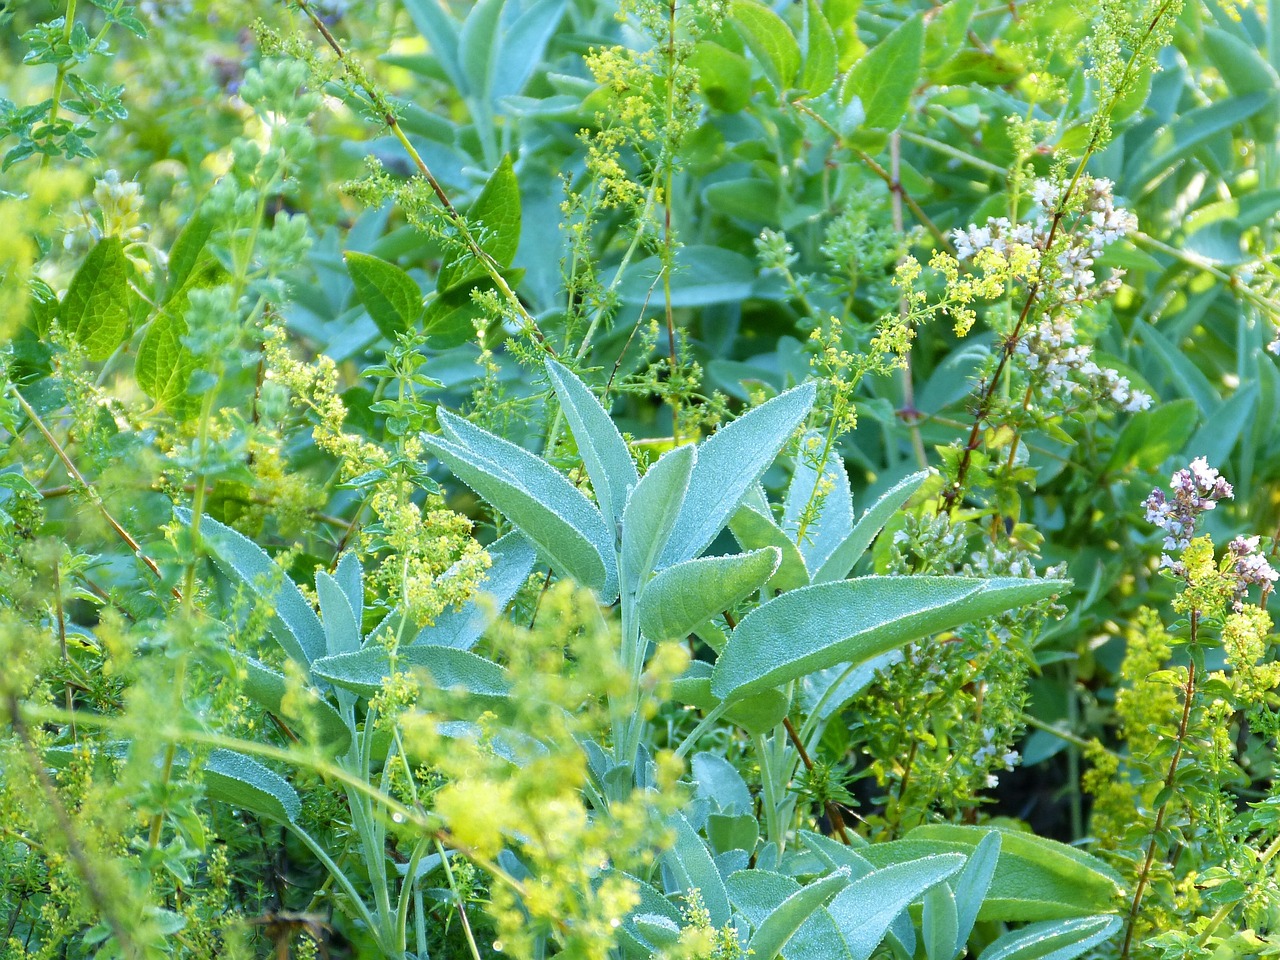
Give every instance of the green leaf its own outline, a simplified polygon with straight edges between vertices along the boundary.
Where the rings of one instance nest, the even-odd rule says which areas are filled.
[[[754,927],[763,924],[769,915],[788,899],[801,891],[800,885],[792,878],[764,869],[755,868],[737,871],[729,876],[727,883],[735,909]],[[826,908],[818,907],[791,937],[784,947],[784,960],[853,960]]]
[[[539,0],[523,12],[508,29],[500,32],[501,49],[495,66],[491,89],[491,99],[496,102],[505,97],[517,95],[523,92],[535,69],[544,57],[547,45],[563,17],[567,5],[566,0]]]
[[[1100,915],[1069,920],[1041,922],[1005,933],[989,945],[981,955],[981,960],[1072,960],[1092,947],[1105,941],[1120,929],[1122,922],[1120,917]]]
[[[419,644],[400,647],[395,655],[395,668],[400,671],[425,669],[437,687],[443,690],[459,690],[483,700],[502,700],[508,696],[510,684],[506,671],[499,665],[466,650]],[[319,658],[313,665],[314,674],[336,685],[364,697],[370,697],[377,693],[393,672],[391,652],[380,644],[372,644],[357,652]]]
[[[797,85],[811,97],[816,97],[826,93],[834,82],[837,71],[837,51],[835,35],[817,0],[806,0],[806,45],[803,68]]]
[[[738,112],[750,102],[752,85],[751,65],[747,59],[713,41],[703,40],[696,45],[688,63],[697,71],[699,88],[710,106],[718,110],[731,113]]]
[[[397,335],[411,330],[423,313],[423,300],[421,290],[409,275],[396,265],[371,255],[354,251],[346,251],[343,255],[358,298],[379,330],[387,340],[396,343]]]
[[[763,586],[777,568],[781,555],[777,548],[767,547],[744,554],[689,560],[666,568],[644,587],[639,599],[638,613],[641,632],[649,641],[682,640],[701,624],[735,605]]]
[[[706,752],[699,752],[694,755],[691,762],[691,768],[698,794],[714,800],[716,807],[727,814],[750,814],[754,809],[751,794],[741,774],[731,762],[717,754]]]
[[[786,23],[769,7],[754,0],[732,0],[730,16],[739,34],[761,65],[765,75],[781,96],[788,90],[799,69],[801,57],[799,46]]]
[[[1106,468],[1108,474],[1133,466],[1145,471],[1155,470],[1169,458],[1183,450],[1195,427],[1199,414],[1194,400],[1182,398],[1134,414],[1121,432]]]
[[[859,99],[865,113],[865,126],[890,130],[896,128],[906,115],[912,93],[920,79],[924,41],[923,19],[917,15],[906,21],[886,37],[857,62],[847,76],[841,92],[841,102],[847,105],[855,96]]]
[[[867,548],[896,512],[902,507],[929,476],[928,471],[922,471],[905,478],[887,491],[866,510],[846,538],[836,547],[822,564],[813,578],[815,584],[841,580],[850,573]]]
[[[957,945],[958,921],[956,900],[949,886],[944,883],[931,887],[924,896],[921,927],[928,960],[953,960],[959,949]]]
[[[210,798],[231,804],[258,815],[284,823],[294,823],[301,813],[301,801],[293,787],[281,776],[250,757],[226,749],[216,749],[210,753],[204,765],[203,776],[206,793]]]
[[[498,615],[503,611],[526,581],[536,560],[536,553],[531,542],[518,532],[511,532],[486,547],[492,561],[479,588],[479,595],[471,598],[459,607],[447,609],[437,617],[434,623],[422,629],[411,643],[470,649]],[[441,579],[451,576],[447,571]]]
[[[155,315],[147,327],[139,344],[134,368],[136,383],[158,405],[179,421],[190,419],[200,411],[201,399],[188,393],[191,376],[199,366],[197,358],[183,342],[188,330],[184,315],[187,304],[186,293],[180,293]]]
[[[487,105],[490,101],[497,60],[498,49],[502,31],[499,27],[499,22],[506,0],[478,0],[470,10],[459,33],[459,62],[467,83],[466,94]]]
[[[1170,379],[1180,393],[1194,400],[1202,415],[1206,415],[1217,406],[1219,401],[1217,391],[1206,375],[1192,362],[1185,351],[1153,326],[1143,324],[1140,328],[1142,342],[1154,349],[1172,374]]]
[[[816,910],[825,905],[834,896],[849,885],[848,870],[839,870],[809,884],[790,896],[774,909],[757,926],[748,945],[748,953],[759,960],[771,960],[778,955],[791,938]]]
[[[607,522],[616,527],[621,523],[628,496],[639,481],[637,469],[626,444],[607,411],[575,374],[554,360],[547,359],[546,368],[571,429],[592,484],[601,513]]]
[[[335,578],[324,571],[316,571],[316,587],[326,638],[326,654],[331,655],[352,652],[360,649],[362,638],[360,627],[347,595]]]
[[[672,307],[699,307],[748,299],[753,294],[758,270],[754,261],[737,252],[707,245],[690,244],[676,251],[670,279]],[[618,296],[625,305],[639,306],[649,303],[654,282],[664,269],[660,258],[655,256],[633,265],[618,286]]]
[[[505,155],[466,215],[468,225],[480,249],[501,269],[509,268],[517,251],[521,229],[521,198],[511,156]],[[489,274],[485,266],[478,262],[470,250],[457,250],[450,255],[441,267],[437,280],[437,290],[442,294]]]
[[[1102,861],[1073,847],[1032,834],[1001,829],[1001,847],[995,873],[978,915],[978,920],[1034,921],[1072,917],[1102,912],[1113,908],[1121,889],[1119,877]],[[945,844],[951,849],[972,851],[993,827],[933,824],[912,829],[907,839],[913,843]],[[874,860],[881,851],[869,848],[868,858]]]
[[[183,288],[194,270],[213,230],[214,222],[212,218],[197,211],[181,229],[170,250],[168,260],[168,278],[165,297],[165,303],[171,302]]]
[[[997,867],[1001,848],[1001,832],[993,829],[980,841],[969,856],[964,869],[955,881],[955,896],[957,911],[957,927],[955,949],[957,953],[965,947],[989,889]]]
[[[789,696],[782,689],[770,688],[758,694],[737,700],[723,714],[725,721],[736,725],[752,734],[763,734],[772,729],[788,715],[791,703]],[[672,681],[670,697],[673,701],[689,705],[706,712],[717,708],[722,701],[711,692],[712,665],[704,661],[696,660],[691,662],[684,674]]]
[[[721,699],[734,700],[839,663],[855,664],[930,634],[1052,597],[1069,587],[1069,581],[1007,578],[980,579],[930,576],[886,577],[875,576],[802,588],[773,599],[743,616],[716,665],[711,691]]]
[[[848,535],[853,526],[853,509],[849,482],[841,455],[833,444],[826,452],[821,467],[824,494],[821,501],[821,511],[816,520],[809,523],[798,545],[808,571],[819,571],[825,562]],[[822,454],[826,445],[826,436],[810,430],[801,441],[801,453],[796,457],[794,471],[784,502],[782,528],[790,540],[796,538],[804,514],[819,487],[819,471],[813,461]]]
[[[724,883],[707,847],[686,818],[677,812],[672,819],[676,837],[674,845],[664,856],[663,860],[682,892],[698,891],[708,912],[712,926],[718,928],[729,922],[731,918],[730,902]]]
[[[780,592],[786,592],[809,584],[809,575],[804,558],[797,546],[775,522],[762,495],[757,498],[750,493],[729,521],[729,529],[744,550],[752,550],[772,546],[780,551],[781,561],[777,570],[769,582],[770,588]]]
[[[1126,177],[1132,185],[1130,192],[1134,194],[1144,193],[1155,187],[1160,175],[1193,154],[1210,140],[1254,116],[1274,103],[1275,92],[1257,92],[1239,96],[1234,96],[1188,111],[1173,121],[1151,148],[1136,153],[1133,163],[1141,163],[1137,170]]]
[[[286,716],[284,705],[286,698],[290,696],[290,683],[285,677],[254,658],[237,651],[228,650],[239,671],[243,671],[240,681],[242,692],[268,712],[280,718],[292,720],[292,716]],[[336,754],[344,753],[350,744],[352,733],[337,710],[314,689],[315,698],[303,707],[309,718],[314,722],[320,745]]]
[[[482,329],[487,328],[489,321],[487,313],[473,298],[473,292],[497,291],[496,286],[487,276],[483,279],[470,281],[431,298],[426,304],[422,319],[422,327],[429,349],[441,351],[454,348],[477,338],[477,320],[482,320]]]
[[[855,960],[867,960],[882,940],[895,918],[927,890],[960,870],[964,863],[964,857],[954,854],[939,854],[892,865],[863,876],[847,887],[829,904],[828,909]]]
[[[776,457],[793,432],[807,416],[816,397],[816,387],[808,382],[773,398],[724,427],[699,447],[686,498],[669,541],[661,556],[660,566],[667,566],[699,555],[723,529],[751,485],[755,483]]]
[[[89,359],[96,362],[106,360],[126,338],[129,319],[131,295],[128,280],[129,266],[122,241],[116,237],[106,237],[99,241],[89,253],[74,276],[60,306],[59,315],[64,329],[85,349]]]
[[[639,897],[639,903],[623,921],[619,929],[620,939],[641,957],[648,958],[658,949],[658,945],[648,941],[645,935],[636,922],[639,917],[661,918],[679,927],[682,921],[680,913],[672,902],[653,886],[628,874],[615,871],[605,871],[605,877],[624,877]]]
[[[1230,397],[1221,403],[1217,409],[1207,417],[1190,441],[1187,449],[1195,456],[1203,456],[1211,463],[1224,463],[1234,449],[1258,404],[1260,390],[1257,383],[1246,382]]]
[[[623,589],[637,593],[652,571],[669,538],[685,498],[696,457],[696,448],[692,445],[682,445],[669,451],[651,466],[632,492],[624,510],[622,522],[621,577]]]
[[[244,585],[266,603],[271,612],[269,627],[274,638],[291,658],[305,667],[326,651],[326,638],[324,629],[317,615],[298,588],[279,566],[256,544],[236,531],[204,515],[201,520],[202,539],[218,566],[233,582]],[[191,510],[177,506],[174,512],[180,523],[189,526],[191,522]]]
[[[614,537],[596,507],[562,475],[540,458],[441,409],[438,415],[442,427],[456,439],[423,436],[424,445],[480,496],[511,520],[539,549],[556,569],[600,593],[604,602],[611,602],[618,590]]]
[[[431,53],[439,63],[453,87],[465,95],[467,91],[465,77],[458,59],[459,42],[457,25],[440,0],[402,0],[414,24],[425,40]]]

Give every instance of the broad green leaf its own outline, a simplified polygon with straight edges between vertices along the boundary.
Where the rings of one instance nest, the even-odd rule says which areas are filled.
[[[696,448],[692,445],[682,445],[669,451],[650,467],[631,494],[623,513],[622,527],[621,580],[624,589],[636,595],[651,572],[667,542],[685,498],[696,457]]]
[[[831,553],[818,569],[813,578],[815,584],[840,580],[847,577],[870,544],[893,516],[924,482],[930,476],[926,470],[906,477],[887,491],[865,511],[848,535]]]
[[[751,611],[739,622],[715,668],[711,691],[721,699],[734,700],[839,663],[856,664],[922,637],[1054,596],[1067,588],[1069,581],[1007,578],[980,579],[929,576],[875,577],[810,586],[782,595]]]
[[[770,914],[789,898],[802,891],[800,886],[793,878],[764,869],[755,868],[740,870],[730,875],[726,882],[734,907],[753,926],[757,927],[764,923]],[[783,960],[853,960],[828,911],[819,906],[791,937],[782,950]]]
[[[1200,428],[1190,440],[1187,449],[1191,455],[1205,457],[1209,463],[1224,463],[1232,452],[1257,408],[1260,390],[1258,384],[1246,382],[1239,387],[1234,394],[1221,403],[1215,411],[1207,417]]]
[[[921,929],[928,960],[953,960],[958,950],[957,944],[958,920],[956,900],[949,886],[945,883],[932,886],[924,895]]]
[[[204,765],[203,776],[206,793],[210,798],[231,804],[258,815],[284,823],[294,823],[301,813],[301,801],[295,789],[281,776],[250,757],[226,749],[216,749],[210,753]]]
[[[640,595],[638,609],[641,633],[650,641],[682,640],[701,624],[735,605],[761,588],[777,568],[781,554],[776,548],[768,547],[739,555],[701,558],[682,562],[666,568],[644,587]]]
[[[135,378],[139,386],[159,406],[166,410],[177,420],[186,420],[196,415],[201,405],[199,397],[191,395],[188,391],[191,376],[199,366],[198,361],[191,351],[182,341],[189,331],[183,314],[187,305],[186,293],[181,293],[165,306],[151,321],[141,339],[135,361]]]
[[[833,839],[808,831],[800,831],[800,836],[806,846],[832,869],[847,869],[851,880],[857,880],[873,872],[876,868],[870,861],[858,853],[856,849]],[[915,952],[915,927],[909,914],[904,911],[891,921],[886,935],[898,956],[912,956]]]
[[[879,671],[901,661],[903,655],[900,650],[895,649],[853,666],[839,665],[812,673],[804,677],[801,683],[801,704],[806,713],[815,713],[819,719],[825,720],[833,716],[870,684]]]
[[[697,44],[689,61],[690,65],[697,71],[699,88],[712,108],[730,113],[736,113],[745,107],[751,98],[751,64],[746,58],[727,49],[717,42],[705,40]]]
[[[882,940],[895,918],[927,890],[960,870],[964,863],[964,857],[956,854],[939,854],[889,866],[865,875],[847,887],[828,905],[828,909],[855,960],[867,960]]]
[[[779,954],[790,939],[818,908],[825,905],[834,896],[849,885],[848,870],[839,870],[809,884],[790,896],[774,909],[757,925],[748,946],[748,953],[759,960],[771,960]]]
[[[556,569],[599,591],[606,603],[618,594],[614,537],[599,512],[572,483],[540,458],[443,410],[438,415],[442,426],[458,442],[440,437],[423,437],[426,448],[442,460],[457,476],[515,524],[539,548]]]
[[[962,48],[976,7],[976,0],[948,0],[927,23],[923,49],[925,69],[931,69],[948,60]]]
[[[284,720],[293,721],[293,717],[284,712],[285,699],[297,695],[297,689],[291,691],[289,679],[252,657],[235,651],[228,651],[239,670],[244,672],[238,678],[242,692],[268,712]],[[337,710],[314,689],[314,698],[309,697],[300,705],[314,725],[320,745],[338,755],[344,753],[350,744],[351,732]]]
[[[165,304],[171,302],[184,287],[195,268],[211,234],[214,226],[214,219],[197,210],[182,228],[170,249],[168,260],[168,277],[165,295]]]
[[[721,810],[729,814],[747,814],[753,812],[754,808],[750,792],[742,776],[733,764],[720,755],[706,752],[699,752],[694,755],[691,762],[691,768],[699,796],[707,796]]]
[[[116,237],[106,237],[99,241],[89,253],[75,274],[59,308],[62,326],[74,340],[84,347],[89,359],[96,362],[106,360],[125,339],[129,320],[131,294],[128,282],[129,266],[122,241]]]
[[[479,0],[471,8],[460,30],[458,52],[460,65],[467,82],[467,94],[487,105],[490,100],[502,31],[498,25],[506,0]]]
[[[411,331],[423,313],[423,299],[421,290],[409,275],[396,265],[371,255],[354,251],[346,251],[343,255],[358,298],[383,336],[394,344],[399,334]]]
[[[799,68],[801,57],[799,46],[786,23],[768,6],[755,0],[733,0],[731,7],[731,19],[739,34],[761,65],[765,75],[781,96],[789,89]]]
[[[957,928],[955,948],[957,953],[965,947],[989,889],[997,867],[1001,848],[1001,832],[993,829],[980,841],[969,856],[964,869],[955,881],[955,895],[957,911]]]
[[[803,68],[797,85],[811,97],[816,97],[826,93],[834,82],[837,71],[837,52],[835,35],[817,0],[806,0],[806,45]]]
[[[1117,916],[1101,915],[1068,920],[1045,921],[1005,933],[989,945],[981,955],[981,960],[1072,960],[1092,947],[1105,941],[1119,931],[1123,921]]]
[[[1103,912],[1115,907],[1121,887],[1118,876],[1102,861],[1073,847],[1031,834],[1001,829],[1001,847],[994,876],[978,916],[978,920],[1034,921],[1072,917]],[[914,845],[904,849],[909,856],[922,842],[933,845],[933,849],[954,849],[971,852],[993,827],[934,824],[916,828],[906,838]],[[870,849],[867,854],[874,862],[882,852],[878,849]]]
[[[507,697],[510,686],[506,672],[502,667],[471,652],[454,648],[421,644],[399,648],[395,655],[395,668],[401,672],[424,668],[436,686],[443,690],[461,690],[472,696],[487,700],[501,700]],[[366,697],[376,694],[393,672],[391,652],[380,644],[373,644],[357,652],[321,658],[312,665],[316,675],[342,688]]]
[[[865,114],[865,126],[891,130],[899,126],[906,114],[912,93],[920,78],[924,40],[923,19],[918,15],[906,21],[881,41],[856,63],[846,78],[841,94],[842,103],[847,104],[856,96],[860,101]]]
[[[771,464],[793,432],[806,418],[816,397],[816,387],[808,382],[773,398],[724,427],[699,447],[686,498],[669,541],[661,556],[660,566],[666,566],[700,555],[724,527],[746,493]]]
[[[637,469],[625,442],[607,411],[575,374],[554,360],[547,359],[546,368],[571,429],[592,484],[600,510],[607,523],[617,527],[621,522],[629,493],[640,482]]]
[[[801,452],[796,456],[794,472],[785,497],[781,527],[790,539],[795,540],[805,513],[811,502],[817,502],[821,512],[806,524],[804,534],[797,544],[808,571],[818,571],[837,548],[848,536],[853,527],[853,509],[849,482],[842,458],[834,444],[823,455],[827,438],[819,432],[809,431],[801,441]],[[817,461],[820,457],[823,461],[819,470]]]
[[[622,877],[629,881],[639,898],[639,903],[623,921],[619,929],[620,938],[633,952],[646,960],[658,949],[658,945],[650,942],[635,922],[638,917],[662,918],[678,926],[683,922],[680,913],[672,901],[651,885],[628,874],[608,870],[605,876]]]
[[[510,155],[506,155],[466,214],[466,219],[473,237],[483,252],[502,270],[510,267],[518,246],[521,229],[521,201],[519,187]],[[477,279],[487,276],[488,272],[469,250],[456,250],[445,260],[437,279],[437,290],[442,294]]]
[[[438,616],[434,623],[423,628],[411,643],[470,649],[525,583],[536,560],[536,552],[528,539],[518,532],[511,532],[487,547],[491,563],[479,588],[480,596],[471,598],[460,607],[448,609]]]
[[[718,928],[729,922],[731,918],[730,902],[724,883],[704,842],[682,814],[676,812],[672,822],[675,829],[675,843],[665,854],[663,860],[673,877],[680,891],[687,893],[695,889],[699,891],[713,927]]]
[[[788,715],[791,703],[786,691],[776,688],[770,688],[757,694],[740,698],[722,714],[725,721],[736,725],[753,734],[763,734],[771,730]],[[711,693],[712,665],[699,659],[690,663],[684,674],[671,682],[671,697],[673,701],[690,705],[706,712],[718,707],[722,700]]]
[[[646,940],[650,944],[659,950],[676,944],[679,940],[682,928],[674,921],[665,916],[652,914],[641,914],[634,917],[634,922],[637,930]]]
[[[754,261],[738,252],[707,245],[690,244],[676,251],[670,278],[672,307],[700,307],[721,303],[738,302],[749,298],[755,288],[757,269]],[[661,258],[654,256],[634,265],[628,269],[618,287],[619,298],[627,305],[638,306],[650,303],[655,280],[661,277],[663,268]]]
[[[334,577],[323,571],[318,571],[316,575],[316,587],[326,638],[326,654],[331,655],[352,652],[360,649],[362,641],[361,630],[347,595]]]
[[[289,656],[305,667],[326,651],[326,636],[319,618],[299,589],[279,566],[256,544],[233,529],[206,516],[201,519],[202,541],[221,570],[236,583],[243,584],[268,605],[271,612],[269,627],[275,639]],[[190,526],[191,511],[178,506],[174,511],[180,523]]]
[[[422,326],[427,346],[433,350],[447,350],[477,339],[477,320],[483,320],[482,330],[488,327],[488,318],[483,308],[475,302],[472,295],[476,291],[496,291],[496,286],[487,276],[481,279],[469,281],[428,299],[423,313]]]

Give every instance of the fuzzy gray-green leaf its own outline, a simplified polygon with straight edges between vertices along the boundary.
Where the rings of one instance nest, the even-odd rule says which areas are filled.
[[[683,445],[667,452],[651,466],[632,492],[623,513],[621,564],[621,580],[627,590],[637,590],[652,571],[668,540],[684,501],[696,459],[696,448],[691,445]]]
[[[281,776],[250,757],[226,749],[217,749],[210,753],[204,765],[203,775],[206,794],[213,799],[228,803],[253,813],[284,823],[294,823],[301,813],[301,801],[295,789]]]
[[[396,655],[396,668],[403,671],[419,668],[425,669],[437,687],[447,690],[461,690],[478,698],[492,700],[505,699],[511,686],[506,672],[501,666],[465,650],[421,644],[399,648]],[[312,665],[316,675],[340,687],[366,697],[375,695],[392,673],[391,653],[379,644],[373,644],[357,652],[322,658]]]
[[[766,548],[739,555],[694,559],[666,568],[644,587],[639,600],[639,619],[642,635],[653,641],[682,639],[704,622],[732,607],[763,586],[777,568],[781,555],[775,547]]]
[[[921,471],[905,478],[888,490],[865,511],[849,533],[831,551],[818,568],[813,578],[813,583],[825,583],[843,579],[850,573],[867,548],[891,518],[925,481],[929,475],[927,471]]]

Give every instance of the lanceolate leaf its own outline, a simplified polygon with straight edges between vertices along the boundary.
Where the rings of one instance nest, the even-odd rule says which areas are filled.
[[[527,579],[537,558],[534,546],[521,534],[513,531],[487,547],[491,564],[479,589],[481,595],[470,599],[460,607],[448,609],[437,617],[435,623],[423,628],[411,643],[468,649],[473,646],[496,617],[504,609]]]
[[[643,635],[653,641],[682,639],[707,620],[732,607],[760,588],[772,575],[780,560],[780,553],[775,547],[766,548],[734,556],[702,558],[688,561],[664,569],[641,592],[639,604],[639,621]]]
[[[116,237],[106,237],[98,242],[89,253],[74,276],[60,306],[60,318],[63,326],[76,341],[84,347],[90,360],[105,361],[124,340],[127,331],[131,296],[128,281],[129,266],[122,241]]]
[[[923,52],[924,30],[922,18],[918,15],[908,20],[891,33],[856,63],[846,79],[840,98],[847,105],[855,96],[860,99],[865,115],[865,125],[876,128],[894,129],[901,123],[907,111],[911,94],[919,79]]]
[[[260,547],[233,529],[205,516],[201,521],[202,540],[220,569],[232,580],[245,585],[267,604],[272,612],[269,624],[273,636],[289,656],[304,666],[326,652],[326,639],[324,629],[317,615],[297,587]],[[174,513],[182,524],[190,525],[191,511],[178,506]]]
[[[346,594],[335,578],[320,570],[316,575],[316,586],[326,638],[326,651],[328,655],[351,652],[360,649],[362,638],[359,625]]]
[[[206,793],[213,799],[222,801],[267,818],[286,823],[293,823],[301,813],[301,802],[295,789],[281,776],[250,757],[226,749],[218,749],[211,752],[205,763],[203,775]]]
[[[482,699],[502,699],[507,696],[510,684],[505,669],[466,650],[422,644],[398,648],[395,658],[397,670],[425,669],[439,688],[447,690],[459,689]],[[377,643],[357,652],[318,659],[313,666],[316,675],[340,687],[366,697],[375,695],[392,673],[391,653]]]
[[[536,545],[557,570],[600,592],[607,603],[617,595],[616,557],[613,537],[601,514],[570,481],[539,458],[442,410],[439,415],[442,427],[457,440],[425,436],[423,444],[446,464],[456,475],[515,524]]]
[[[243,673],[239,679],[243,693],[270,713],[288,722],[294,719],[284,713],[284,703],[290,692],[289,681],[283,676],[252,657],[232,651],[232,656],[237,666]],[[351,732],[337,710],[316,691],[312,691],[315,695],[315,701],[306,705],[309,718],[314,723],[320,746],[338,754],[345,752],[351,741]]]
[[[965,858],[955,854],[940,854],[889,866],[864,876],[846,888],[829,904],[828,909],[847,944],[854,960],[867,960],[882,940],[895,918],[934,884],[941,882],[961,869]]]
[[[620,524],[630,489],[638,484],[639,476],[634,462],[624,440],[607,412],[596,398],[574,374],[556,361],[548,359],[546,368],[571,429],[591,481],[601,513],[608,524],[615,526]]]
[[[843,579],[848,575],[867,548],[891,518],[923,483],[928,477],[928,471],[922,471],[905,478],[887,491],[865,511],[848,535],[831,552],[827,559],[822,562],[813,578],[814,583],[824,583]]]
[[[957,942],[958,923],[956,901],[951,889],[945,884],[936,884],[924,896],[921,926],[928,960],[952,960],[958,951]]]
[[[782,529],[794,543],[810,504],[817,503],[821,511],[807,523],[797,545],[809,572],[818,571],[837,548],[848,536],[854,524],[850,488],[842,457],[834,445],[826,449],[826,436],[811,430],[804,437],[784,503]],[[814,462],[822,456],[826,451],[820,473]]]
[[[983,902],[986,897],[999,860],[1001,845],[1001,832],[993,829],[979,842],[970,855],[964,869],[955,881],[955,891],[957,914],[956,953],[964,947],[976,921]]]
[[[696,458],[696,447],[684,444],[668,452],[652,465],[632,492],[623,513],[621,561],[621,578],[625,589],[637,591],[653,569],[668,540],[684,501]]]
[[[909,577],[869,577],[807,587],[784,594],[748,613],[738,624],[716,666],[711,690],[721,699],[732,700],[836,664],[861,662],[911,641],[974,620],[1052,597],[1067,588],[1067,581],[996,578],[985,580],[956,577],[913,576]]]
[[[809,383],[788,391],[759,406],[723,428],[698,448],[698,457],[692,473],[687,496],[659,565],[666,566],[697,556],[708,546],[728,521],[751,485],[756,482],[776,457],[792,433],[806,418],[816,397],[816,387]]]
[[[780,550],[782,559],[769,584],[770,588],[779,592],[783,592],[809,585],[810,579],[804,557],[794,542],[774,520],[770,507],[757,485],[757,489],[749,492],[729,522],[729,529],[741,547],[746,550],[757,549],[766,546],[773,546]]]
[[[1062,921],[1047,921],[1030,925],[1004,934],[988,946],[981,955],[981,960],[1072,960],[1090,948],[1106,940],[1119,930],[1122,922],[1119,917],[1103,915]]]
[[[718,928],[730,921],[731,913],[728,895],[718,870],[704,842],[682,814],[678,813],[674,815],[675,845],[665,853],[664,861],[674,877],[681,891],[687,893],[694,889],[698,890],[709,914],[712,926]]]
[[[764,734],[771,730],[788,715],[791,702],[784,689],[772,688],[736,701],[724,713],[724,720],[740,727],[752,734]],[[683,675],[671,682],[671,697],[673,701],[693,706],[705,712],[715,708],[722,702],[711,693],[712,664],[696,660],[691,662]]]
[[[758,960],[771,960],[779,954],[790,939],[816,910],[849,885],[848,870],[839,870],[809,884],[790,896],[777,907],[757,926],[748,946],[748,953]]]
[[[423,299],[421,290],[409,275],[396,265],[371,255],[354,251],[345,251],[344,256],[357,296],[384,337],[394,343],[397,335],[411,330],[423,313]]]

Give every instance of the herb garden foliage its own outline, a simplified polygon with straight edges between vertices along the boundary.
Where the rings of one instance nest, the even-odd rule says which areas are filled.
[[[1271,956],[1280,942],[1279,670],[1269,613],[1280,471],[1276,213],[1280,210],[1280,12],[1270,5],[1190,0],[946,0],[624,0],[289,0],[19,0],[0,12],[0,431],[0,949],[5,957],[345,957],[620,960],[1051,960]]]

